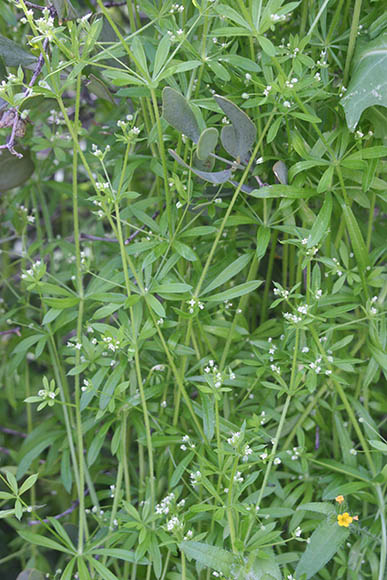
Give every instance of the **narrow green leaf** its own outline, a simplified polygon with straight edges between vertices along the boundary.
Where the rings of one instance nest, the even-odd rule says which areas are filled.
[[[90,563],[94,568],[102,580],[119,580],[119,578],[111,572],[109,570],[106,566],[94,558],[88,558],[88,559]],[[110,550],[106,550],[110,553],[105,555],[109,556],[111,555]]]
[[[136,558],[135,553],[130,550],[115,548],[96,548],[87,553],[89,554],[105,556],[111,557],[130,562],[136,563],[140,565],[145,565],[149,564],[149,560],[146,558]]]
[[[265,255],[268,245],[270,241],[271,233],[270,229],[266,226],[260,226],[257,231],[257,237],[256,256],[260,259]]]
[[[387,444],[381,441],[377,440],[369,440],[370,445],[374,448],[384,453],[385,454],[387,454]]]
[[[66,547],[56,541],[36,533],[26,530],[18,530],[19,535],[26,541],[32,544],[37,545],[53,550],[63,552],[69,554],[73,554],[76,552],[70,550]]]
[[[276,48],[273,44],[267,37],[260,35],[257,38],[260,45],[262,49],[267,55],[271,57],[275,56],[276,52]]]
[[[285,185],[280,184],[276,185],[272,185],[264,186],[259,189],[256,189],[248,193],[253,197],[265,199],[266,198],[277,198],[282,197],[290,199],[307,199],[310,197],[317,195],[317,191],[312,189],[299,187],[290,185]]]
[[[258,288],[262,283],[262,281],[255,280],[235,286],[230,289],[208,297],[203,297],[203,300],[206,300],[210,302],[218,302],[227,301],[232,299],[252,292]]]
[[[148,294],[144,297],[147,303],[156,314],[158,316],[164,318],[166,317],[166,313],[164,308],[160,301],[154,296],[152,294]]]
[[[177,240],[175,240],[172,247],[176,250],[177,253],[185,259],[193,262],[197,260],[198,258],[195,252],[187,245]]]
[[[18,486],[17,481],[14,474],[10,471],[6,471],[6,478],[10,487],[12,491],[15,495],[18,493]]]
[[[171,41],[168,35],[164,35],[158,46],[155,57],[153,75],[153,80],[156,80],[168,57],[169,52],[171,44]]]
[[[201,293],[201,297],[207,294],[216,288],[224,284],[238,274],[244,268],[245,268],[250,261],[252,257],[251,253],[247,254],[244,254],[235,260],[228,266],[213,280],[208,285]]]
[[[15,347],[12,352],[12,354],[22,353],[25,352],[25,353],[37,342],[45,335],[40,334],[36,334],[31,336],[27,337],[18,343]]]
[[[344,216],[347,228],[357,263],[362,274],[364,274],[368,265],[369,259],[368,252],[362,235],[356,219],[353,213],[351,208],[346,204],[342,204],[342,209]]]
[[[310,234],[308,238],[307,248],[311,248],[319,243],[327,232],[329,227],[332,210],[332,195],[328,192],[326,195],[324,202],[320,211],[315,221],[312,226]]]
[[[203,429],[208,441],[210,442],[214,436],[215,426],[214,398],[212,394],[209,397],[207,394],[201,393],[200,397],[202,405],[203,413]]]
[[[194,456],[194,452],[192,451],[191,451],[184,457],[176,467],[173,473],[169,483],[170,488],[173,489],[179,482],[184,472],[189,464],[192,460]]]
[[[38,478],[38,474],[34,474],[30,476],[23,482],[23,483],[20,488],[19,493],[21,495],[24,493],[33,486],[36,482]]]
[[[141,36],[137,35],[132,39],[131,49],[136,60],[136,64],[139,66],[141,74],[148,75],[148,70],[147,61],[143,45]]]

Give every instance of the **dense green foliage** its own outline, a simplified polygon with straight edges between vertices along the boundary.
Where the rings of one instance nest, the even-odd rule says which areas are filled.
[[[382,1],[196,0],[178,3],[149,0],[120,2],[52,0],[8,0],[0,3],[0,136],[1,246],[0,569],[2,578],[138,580],[281,579],[385,579],[387,536],[385,513],[386,472],[383,433],[387,408],[385,385],[387,370],[385,235],[386,185],[387,19]]]

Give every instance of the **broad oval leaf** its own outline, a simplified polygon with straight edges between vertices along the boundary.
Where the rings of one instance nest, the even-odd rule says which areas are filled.
[[[235,158],[245,159],[256,139],[257,130],[254,124],[248,116],[236,105],[227,99],[219,95],[214,95],[214,98],[219,106],[231,121],[232,125],[223,127],[221,135],[222,143],[227,152]]]
[[[6,66],[22,66],[30,68],[37,63],[37,58],[22,47],[17,44],[11,40],[1,35],[0,36],[0,54]]]
[[[194,143],[198,142],[200,135],[199,127],[195,117],[185,97],[175,90],[170,87],[164,87],[162,94],[162,115],[167,122],[173,127],[191,139]]]
[[[274,164],[273,168],[273,172],[276,178],[280,184],[287,185],[288,183],[288,170],[286,164],[282,161],[278,161]]]
[[[369,107],[375,105],[379,105],[387,107],[387,77],[386,73],[387,65],[387,32],[385,32],[372,41],[361,44],[355,54],[353,73],[345,96],[341,99],[341,103],[344,109],[348,128],[353,132],[363,111]]]
[[[236,561],[236,556],[229,552],[219,547],[200,542],[190,541],[184,541],[179,546],[180,550],[190,559],[192,558],[204,566],[208,567],[220,572],[226,576],[230,576],[231,568]]]
[[[211,127],[213,128],[206,128],[201,134],[198,143],[197,152],[197,158],[201,161],[205,161],[210,155],[214,151],[218,141],[219,134],[217,128]]]
[[[306,575],[306,580],[313,577],[328,563],[338,550],[350,533],[347,529],[338,525],[337,521],[332,521],[326,520],[318,526],[311,536],[310,541],[297,566],[295,572],[297,578],[301,577],[302,573]]]
[[[19,573],[16,579],[17,580],[44,580],[45,578],[44,574],[37,570],[38,569],[30,568],[26,568],[26,569]]]
[[[0,151],[0,192],[4,192],[21,185],[31,176],[34,170],[34,166],[29,151],[23,151],[23,157],[21,158],[11,154],[7,149]]]

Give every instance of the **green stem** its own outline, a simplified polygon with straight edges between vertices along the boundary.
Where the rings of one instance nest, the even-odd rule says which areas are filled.
[[[76,340],[78,344],[82,344],[82,333],[84,302],[84,296],[81,259],[78,203],[78,157],[77,150],[74,148],[73,157],[72,190],[73,212],[73,224],[76,262],[76,281],[79,300],[77,323],[77,327]],[[87,534],[85,513],[84,486],[84,452],[82,424],[80,405],[81,394],[80,385],[80,374],[76,374],[74,378],[75,390],[75,401],[76,433],[78,453],[79,475],[79,522],[78,545],[78,553],[82,555],[83,549],[84,535]],[[78,135],[81,83],[81,75],[77,77],[76,90],[75,111],[74,124],[74,132]],[[75,348],[75,366],[80,365],[80,350]]]
[[[261,324],[267,319],[268,309],[268,299],[271,283],[276,249],[277,239],[279,234],[279,230],[274,230],[271,246],[268,263],[264,290],[262,299],[260,319]]]
[[[353,12],[351,28],[348,46],[345,65],[343,79],[343,83],[346,88],[349,78],[349,73],[356,42],[362,3],[362,0],[356,0]]]
[[[161,122],[155,90],[151,88],[151,95],[156,122],[158,135],[159,149],[160,156],[163,169],[164,183],[165,193],[165,199],[168,222],[170,239],[173,235],[173,225],[171,207],[171,197],[168,180],[168,173],[165,149],[163,136]]]

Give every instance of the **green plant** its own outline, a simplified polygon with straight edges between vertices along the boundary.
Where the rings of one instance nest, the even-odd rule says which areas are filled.
[[[9,577],[104,579],[208,580],[211,576],[244,580],[272,578],[384,578],[386,567],[384,381],[387,372],[385,318],[385,155],[385,16],[378,2],[351,3],[205,0],[181,4],[143,0],[139,3],[59,0],[35,3],[20,0],[0,5],[0,157],[2,293],[1,444],[4,451],[0,467],[3,546],[0,562]]]

